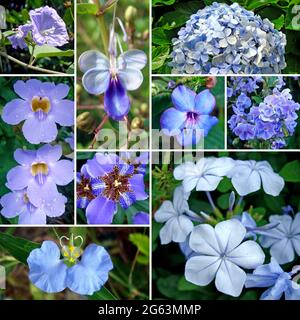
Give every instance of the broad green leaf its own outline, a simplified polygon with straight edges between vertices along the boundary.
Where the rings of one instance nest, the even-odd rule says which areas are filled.
[[[58,48],[47,45],[42,45],[44,46],[36,46],[34,50],[34,54],[33,54],[36,59],[48,57],[61,57],[63,56],[70,57],[74,55],[74,50],[69,49],[64,51],[59,49]],[[29,47],[29,51],[32,52],[32,47]]]
[[[167,46],[161,46],[157,47],[153,47],[152,54],[152,70],[156,70],[163,66],[165,63],[169,56],[170,48]]]
[[[229,199],[230,193],[225,193],[227,194],[224,194],[218,197],[217,202],[218,206],[222,209],[224,209],[222,210],[228,209],[229,205]]]
[[[298,160],[294,160],[294,161],[287,163],[281,170],[279,174],[283,177],[285,181],[290,182],[300,182],[300,163]]]
[[[230,179],[226,177],[224,177],[219,184],[217,188],[218,191],[223,192],[221,193],[227,192],[232,189],[232,184]]]
[[[129,239],[140,251],[140,252],[147,256],[149,256],[149,237],[146,235],[139,233],[132,233],[129,235]]]
[[[175,0],[152,0],[152,6],[153,6],[156,7],[154,6],[170,5],[174,4],[177,1]]]
[[[189,291],[198,290],[199,286],[196,285],[192,283],[187,281],[184,276],[180,278],[178,282],[178,290],[181,291]]]
[[[274,20],[271,21],[273,22],[275,27],[277,30],[281,30],[284,25],[285,21],[285,16],[282,14],[280,17]]]
[[[81,15],[86,14],[90,14],[94,15],[97,14],[98,10],[98,8],[96,4],[90,3],[81,3],[77,4],[77,14]]]
[[[277,4],[278,0],[248,0],[245,5],[248,10],[256,10],[263,7],[268,6],[272,4]]]
[[[167,35],[166,35],[164,30],[162,30],[164,29],[160,27],[158,28],[154,28],[152,31],[152,42],[157,45],[164,46],[162,45],[167,45],[171,44],[171,39],[168,39]]]
[[[149,265],[149,257],[144,255],[139,255],[137,258],[137,262],[144,265]]]
[[[99,291],[95,293],[91,296],[89,296],[87,297],[91,300],[119,300],[105,287],[101,287],[103,288]]]
[[[31,251],[35,249],[40,247],[40,244],[21,238],[10,235],[6,233],[1,232],[0,235],[0,246],[12,256],[19,261],[24,264],[27,264],[27,259]]]

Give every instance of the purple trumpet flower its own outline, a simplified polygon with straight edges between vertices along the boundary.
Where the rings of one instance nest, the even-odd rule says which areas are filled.
[[[183,146],[196,145],[200,140],[200,139],[207,135],[211,128],[218,123],[218,118],[209,115],[214,108],[216,103],[215,98],[208,89],[204,90],[198,94],[182,84],[174,89],[171,96],[174,107],[165,110],[161,116],[160,122],[163,133],[169,136],[175,136],[179,144]]]

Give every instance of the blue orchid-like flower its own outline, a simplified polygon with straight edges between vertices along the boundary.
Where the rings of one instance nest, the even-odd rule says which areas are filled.
[[[163,133],[169,136],[175,136],[179,144],[183,146],[187,146],[198,143],[203,136],[206,136],[212,127],[218,123],[218,119],[214,116],[209,115],[213,110],[216,104],[215,98],[208,89],[204,90],[198,94],[197,94],[192,90],[183,85],[180,85],[174,89],[171,96],[174,107],[165,110],[161,116],[160,122]]]
[[[88,93],[96,95],[104,94],[104,108],[107,114],[114,120],[123,120],[128,113],[130,108],[130,101],[126,91],[137,90],[141,85],[143,81],[143,75],[141,71],[145,66],[147,62],[147,56],[142,50],[130,50],[123,53],[117,58],[116,54],[116,50],[110,50],[110,54],[109,57],[100,52],[93,50],[83,52],[79,59],[79,68],[84,74],[82,81],[83,86]]]
[[[52,241],[44,241],[41,248],[35,249],[31,252],[27,260],[29,268],[29,278],[33,284],[41,290],[48,293],[56,293],[68,288],[74,292],[83,295],[91,295],[95,292],[99,291],[108,279],[109,271],[113,269],[113,265],[109,254],[103,247],[95,244],[89,244],[81,256],[81,249],[72,245],[68,246],[63,246],[62,251],[63,259],[61,259],[61,252],[57,244]]]
[[[279,300],[284,293],[286,300],[300,300],[300,286],[297,282],[293,280],[293,276],[300,271],[300,267],[293,268],[292,272],[284,272],[278,263],[275,258],[271,258],[271,262],[265,265],[259,266],[254,270],[253,274],[248,274],[247,279],[245,285],[246,288],[251,288],[255,287],[268,288],[262,295],[260,299],[263,300]]]

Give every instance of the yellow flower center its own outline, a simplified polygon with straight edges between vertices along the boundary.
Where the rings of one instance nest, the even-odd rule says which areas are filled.
[[[51,108],[50,100],[46,97],[44,97],[34,96],[31,102],[31,106],[33,111],[36,112],[40,111],[40,110],[44,112],[45,113],[49,113],[49,112]]]
[[[38,163],[33,163],[31,166],[31,172],[32,176],[35,176],[41,173],[41,174],[46,175],[48,174],[49,170],[48,165],[46,163],[40,162]]]

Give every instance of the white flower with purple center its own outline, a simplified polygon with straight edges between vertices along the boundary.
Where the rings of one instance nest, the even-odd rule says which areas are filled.
[[[26,82],[19,80],[14,84],[14,91],[20,98],[14,99],[6,104],[3,109],[2,116],[3,121],[12,125],[16,125],[24,121],[22,128],[23,133],[25,138],[32,144],[47,143],[54,141],[58,135],[57,124],[64,126],[74,126],[74,101],[65,99],[70,89],[68,85],[61,83],[56,85],[55,83],[47,82],[42,82],[35,79],[31,79],[26,81]]]
[[[213,110],[216,104],[215,98],[208,89],[204,90],[197,95],[194,91],[183,85],[180,85],[174,89],[171,96],[173,105],[175,106],[164,111],[160,118],[160,122],[163,133],[169,136],[175,136],[179,144],[183,146],[186,146],[198,144],[201,138],[202,138],[208,134],[212,127],[218,123],[218,119],[210,114]]]
[[[243,241],[246,234],[246,230],[242,224],[236,219],[219,222],[214,229],[211,225],[205,224],[200,225],[194,228],[190,236],[189,246],[194,252],[193,256],[187,260],[185,268],[185,277],[188,281],[201,286],[206,286],[215,279],[215,284],[218,291],[236,297],[240,296],[246,280],[246,272],[241,268],[250,269],[254,269],[263,264],[265,256],[260,246],[255,242],[251,240]]]
[[[28,197],[26,189],[23,190],[10,192],[1,197],[0,203],[3,208],[1,209],[1,213],[4,217],[8,219],[18,217],[18,225],[45,225],[47,222],[47,217],[53,218],[58,217],[64,214],[65,210],[65,205],[67,201],[66,197],[59,193],[52,199],[50,199],[44,203],[39,207],[34,206],[30,201]]]
[[[126,91],[137,90],[141,85],[143,81],[143,75],[141,71],[145,66],[147,62],[147,56],[142,50],[130,50],[123,53],[117,58],[116,54],[116,50],[111,50],[109,58],[102,53],[94,50],[90,50],[83,53],[79,58],[78,64],[80,69],[84,74],[82,81],[83,86],[88,93],[96,95],[104,94],[104,108],[107,114],[114,120],[124,120],[130,109],[130,101]]]
[[[77,194],[79,197],[85,197],[88,201],[80,199],[76,201],[87,204],[86,209],[86,216],[89,224],[111,224],[114,216],[118,209],[118,203],[125,210],[137,201],[147,199],[149,195],[145,192],[144,175],[139,173],[135,173],[135,169],[133,165],[128,164],[124,162],[115,154],[111,154],[97,153],[93,159],[87,161],[86,166],[83,173],[83,177],[92,177],[88,180],[81,179],[77,187]]]
[[[14,158],[20,164],[7,172],[7,182],[6,186],[13,191],[20,191],[26,189],[26,194],[31,204],[39,208],[42,208],[49,205],[55,207],[57,201],[62,201],[57,189],[57,185],[64,186],[70,183],[73,179],[73,162],[68,160],[59,160],[62,155],[62,149],[60,145],[52,146],[47,144],[36,150],[27,150],[17,149],[14,153]]]

